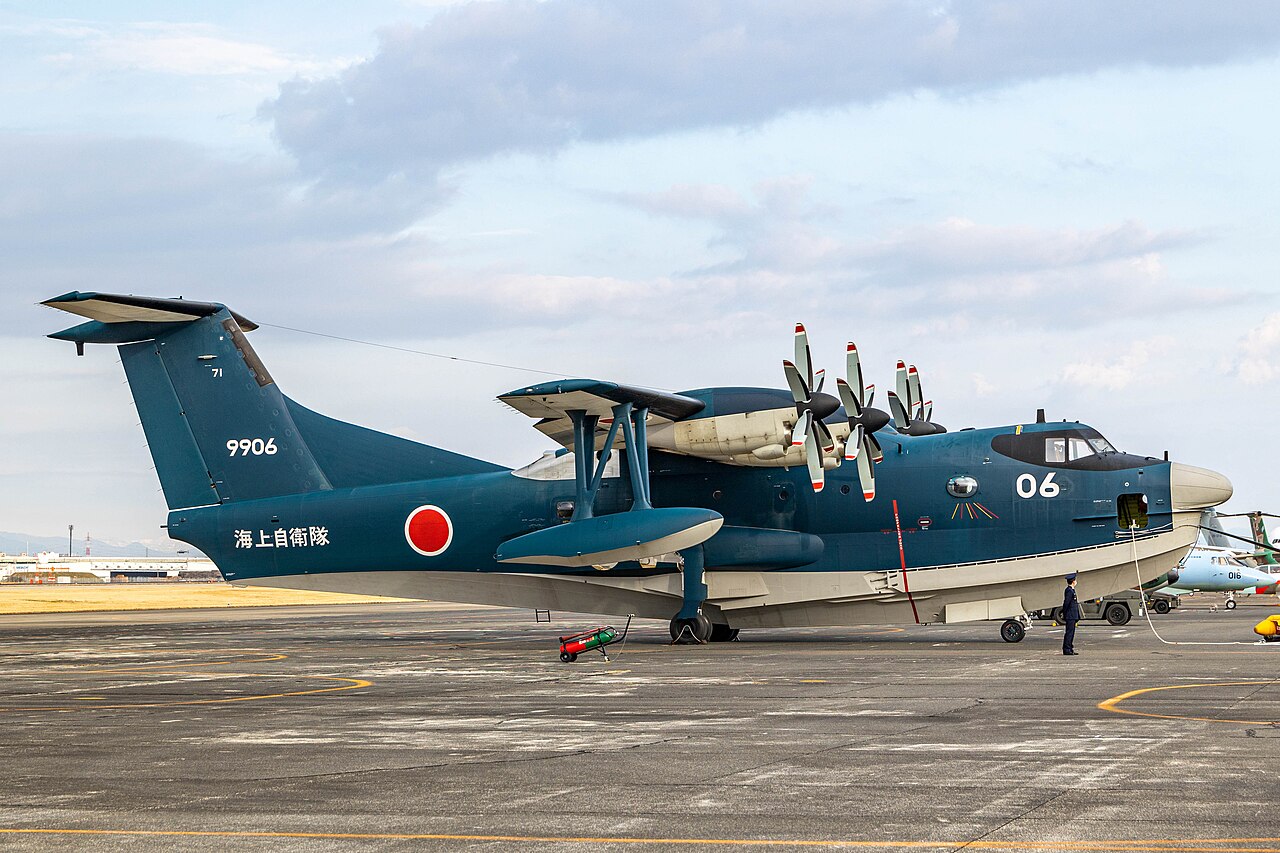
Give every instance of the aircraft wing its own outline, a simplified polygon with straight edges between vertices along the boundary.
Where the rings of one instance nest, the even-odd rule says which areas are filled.
[[[649,412],[648,424],[670,422],[689,417],[703,410],[707,404],[699,399],[669,392],[591,379],[562,379],[514,390],[498,396],[499,400],[525,415],[539,419],[534,427],[565,447],[572,449],[572,426],[568,411],[581,411],[600,418],[604,421],[598,432],[606,431],[611,421],[613,407],[630,401],[636,408],[647,408]]]

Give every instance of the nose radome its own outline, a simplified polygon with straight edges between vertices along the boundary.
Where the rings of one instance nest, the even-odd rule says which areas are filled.
[[[1172,506],[1176,510],[1205,509],[1222,504],[1230,498],[1233,492],[1233,487],[1227,478],[1213,470],[1177,463],[1171,463],[1170,486]]]

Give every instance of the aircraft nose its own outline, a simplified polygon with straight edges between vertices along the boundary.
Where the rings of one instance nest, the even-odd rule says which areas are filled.
[[[1221,474],[1208,469],[1172,462],[1170,474],[1170,488],[1172,505],[1175,510],[1186,510],[1205,509],[1222,504],[1230,498],[1233,492],[1233,488],[1229,480]]]

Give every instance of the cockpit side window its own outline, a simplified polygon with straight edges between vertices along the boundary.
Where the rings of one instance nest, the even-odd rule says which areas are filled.
[[[1065,425],[1060,428],[1030,430],[999,434],[992,437],[991,448],[996,453],[1029,464],[1085,470],[1117,470],[1140,467],[1154,461],[1147,457],[1132,456],[1117,452],[1112,444],[1091,428],[1081,425]]]
[[[1073,437],[1069,439],[1069,459],[1073,461],[1093,455],[1094,451],[1089,442],[1082,438],[1077,438]]]

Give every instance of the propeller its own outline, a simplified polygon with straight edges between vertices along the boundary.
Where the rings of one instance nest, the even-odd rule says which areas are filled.
[[[844,459],[856,462],[865,501],[869,502],[875,497],[874,463],[883,460],[883,453],[874,433],[889,422],[890,416],[881,410],[870,408],[874,395],[874,386],[865,386],[856,344],[849,342],[846,351],[847,373],[849,381],[838,379],[837,384],[840,400],[844,406],[850,429],[850,433],[845,446]]]
[[[932,421],[932,401],[923,401],[918,369],[913,365],[908,366],[900,359],[897,363],[896,378],[896,394],[893,390],[887,393],[895,427],[901,433],[913,436],[928,435],[947,432],[944,426]]]
[[[791,447],[804,446],[807,465],[814,491],[819,492],[824,488],[824,455],[835,451],[835,440],[823,420],[838,410],[841,402],[834,397],[820,392],[826,376],[824,371],[813,372],[807,335],[804,325],[797,323],[795,327],[795,362],[783,360],[783,366],[796,408],[797,418],[792,431]]]

